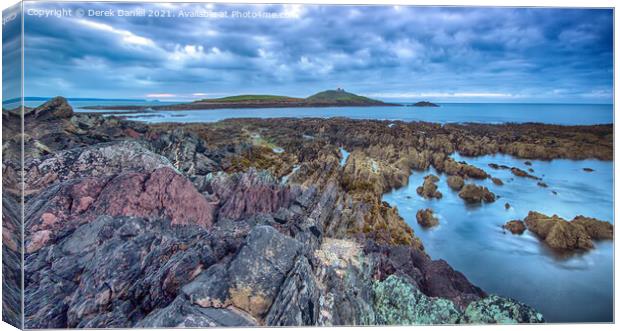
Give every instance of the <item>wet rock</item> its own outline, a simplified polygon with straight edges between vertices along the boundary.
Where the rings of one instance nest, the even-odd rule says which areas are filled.
[[[424,177],[424,181],[422,185],[417,188],[416,191],[420,196],[427,198],[434,198],[438,199],[442,198],[442,193],[437,190],[437,186],[435,183],[439,181],[438,177],[434,175],[428,175]]]
[[[586,168],[588,167],[584,168],[583,167],[583,171],[588,172],[592,172],[595,170],[591,168]]]
[[[503,225],[503,228],[509,231],[513,234],[522,234],[526,229],[526,227],[524,222],[520,220],[512,220],[507,222],[507,223]]]
[[[453,303],[447,299],[431,298],[427,297],[412,284],[404,279],[394,275],[390,275],[384,281],[375,283],[373,287],[374,295],[374,307],[378,324],[383,325],[416,325],[420,324],[424,325],[437,324],[453,324],[458,320],[460,313]]]
[[[518,177],[530,178],[533,179],[540,180],[540,178],[536,176],[531,175],[525,171],[516,167],[509,168],[513,174]]]
[[[459,323],[481,324],[506,324],[529,323],[541,323],[545,322],[543,316],[530,307],[510,298],[503,298],[495,295],[491,295],[486,298],[471,303],[465,310],[462,316],[459,320]]]
[[[577,216],[573,221],[569,222],[556,215],[550,217],[540,213],[530,211],[525,219],[528,229],[536,234],[552,248],[566,250],[572,250],[579,249],[586,250],[594,248],[593,240],[613,239],[613,225],[607,222],[581,216]]]
[[[464,181],[462,177],[458,176],[449,176],[447,180],[447,183],[450,188],[456,191],[460,191],[464,185]]]
[[[417,223],[424,227],[431,227],[435,226],[439,224],[439,220],[433,215],[433,210],[429,208],[427,209],[420,209],[416,214]]]
[[[506,210],[510,209],[511,207],[512,206],[508,203],[504,203],[506,204],[504,206]]]
[[[525,161],[524,164],[528,166],[532,166],[532,163],[529,161]]]
[[[536,183],[538,184],[537,185],[544,188],[547,188],[548,186],[547,184],[541,181],[540,181]]]
[[[494,177],[491,179],[494,184],[499,186],[503,185],[503,181],[501,179]]]
[[[467,184],[461,189],[459,193],[459,197],[469,203],[480,203],[483,201],[489,203],[495,201],[496,196],[485,187],[472,184]]]

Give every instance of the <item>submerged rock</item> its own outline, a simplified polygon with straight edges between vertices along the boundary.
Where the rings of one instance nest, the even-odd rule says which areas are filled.
[[[507,222],[507,223],[503,225],[503,228],[509,231],[513,234],[522,234],[526,229],[526,227],[524,222],[520,220],[512,220]]]
[[[459,193],[459,197],[469,203],[480,203],[483,201],[489,203],[494,202],[496,198],[494,194],[487,189],[486,187],[473,184],[468,184],[463,187]]]
[[[416,214],[417,223],[424,227],[431,227],[435,226],[439,224],[439,220],[433,215],[433,210],[429,208],[427,209],[420,209]]]
[[[492,182],[496,185],[500,186],[504,184],[502,180],[498,178],[494,177],[490,179],[492,180]]]
[[[528,229],[536,234],[552,248],[566,250],[582,249],[587,250],[594,248],[593,240],[613,240],[613,225],[609,223],[592,218],[581,216],[577,216],[570,222],[563,219],[556,215],[550,217],[541,213],[530,211],[525,219]]]
[[[437,186],[435,183],[439,181],[438,177],[434,175],[428,175],[424,177],[424,181],[422,185],[417,188],[416,191],[420,196],[427,198],[434,198],[438,199],[442,198],[442,193],[437,190]]]

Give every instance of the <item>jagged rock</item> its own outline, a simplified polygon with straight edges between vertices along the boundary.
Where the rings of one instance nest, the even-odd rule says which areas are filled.
[[[480,186],[473,184],[468,184],[463,187],[459,193],[459,197],[469,203],[481,203],[482,201],[487,202],[494,202],[496,197],[493,193],[489,191],[486,187]]]
[[[442,193],[437,190],[437,186],[435,183],[439,181],[438,177],[434,175],[428,175],[424,177],[424,181],[422,185],[417,188],[416,191],[420,196],[427,198],[434,198],[438,199],[442,198]]]
[[[94,220],[98,215],[157,217],[167,217],[175,224],[194,224],[209,228],[213,222],[215,206],[199,193],[189,181],[169,167],[163,167],[147,173],[127,172],[116,176],[76,179],[53,185],[28,202],[25,207],[26,251],[31,253],[41,248],[49,242],[53,242],[65,232],[73,229],[81,224]]]
[[[199,175],[205,175],[212,172],[216,172],[221,170],[220,166],[206,155],[208,151],[203,140],[196,134],[180,128],[167,132],[154,135],[149,142],[153,150],[169,159],[175,167],[185,174],[190,176]]]
[[[435,226],[439,224],[439,220],[433,215],[433,210],[429,208],[427,209],[420,209],[416,214],[417,223],[424,227],[431,227]]]
[[[73,109],[68,103],[66,99],[62,97],[56,97],[51,99],[42,105],[33,109],[30,109],[24,113],[25,118],[26,117],[32,116],[39,120],[43,120],[51,118],[70,118],[73,114]]]
[[[530,211],[525,219],[528,229],[536,234],[552,248],[565,250],[582,249],[586,250],[594,248],[593,240],[613,239],[613,225],[608,223],[591,218],[587,218],[582,216],[577,216],[573,221],[569,222],[556,215],[550,217],[540,213]]]
[[[206,184],[210,193],[214,193],[220,201],[220,206],[219,214],[220,218],[238,219],[259,213],[273,213],[277,211],[282,207],[288,207],[290,203],[298,197],[299,192],[291,190],[289,186],[281,184],[279,181],[267,172],[263,171],[258,171],[252,168],[248,172],[235,174],[231,176],[221,173],[208,178]]]
[[[233,305],[249,313],[256,318],[264,318],[277,296],[282,283],[293,266],[295,260],[302,248],[301,243],[276,231],[272,226],[256,226],[249,235],[246,244],[231,263],[228,271],[230,279],[230,299]]]
[[[20,204],[4,189],[2,195],[2,317],[4,321],[18,328],[21,326],[21,320],[22,278],[21,235],[21,225]]]
[[[233,309],[211,308],[205,308],[194,305],[179,295],[169,306],[155,310],[134,326],[137,328],[195,328],[218,327],[239,327],[258,326],[258,322],[242,312]]]
[[[421,324],[425,325],[436,324],[453,324],[458,320],[460,313],[453,303],[449,300],[445,299],[427,297],[412,284],[401,278],[391,274],[388,278],[381,282],[376,282],[373,287],[374,295],[374,306],[377,317],[377,324],[388,325],[416,325]]]
[[[106,327],[130,327],[152,310],[166,306],[175,298],[181,286],[189,281],[218,258],[211,249],[207,231],[201,227],[189,225],[183,226],[173,225],[168,221],[153,219],[103,216],[94,221],[80,226],[74,231],[56,243],[45,246],[33,254],[27,254],[25,264],[26,285],[25,298],[25,319],[27,328]]]
[[[458,176],[449,176],[447,180],[447,183],[450,188],[456,191],[460,191],[464,185],[464,181],[462,177]]]
[[[509,231],[513,234],[522,234],[526,229],[525,224],[523,221],[519,220],[512,220],[507,222],[507,223],[503,225],[503,228]]]
[[[65,181],[76,178],[93,177],[102,177],[129,171],[151,171],[163,167],[172,167],[171,163],[163,156],[156,154],[145,148],[144,144],[134,141],[121,141],[117,142],[106,143],[60,151],[47,158],[33,160],[27,165],[26,184],[27,190],[37,190],[58,182]]]
[[[541,323],[545,322],[543,316],[530,307],[509,298],[503,298],[495,295],[491,295],[486,298],[471,303],[465,310],[462,316],[459,320],[459,323],[481,324],[506,324],[529,323]]]
[[[296,261],[292,269],[289,273],[271,307],[265,319],[266,324],[272,326],[293,326],[316,325],[319,319],[320,300],[320,295],[319,284],[314,275],[313,270],[306,257],[299,257]]]

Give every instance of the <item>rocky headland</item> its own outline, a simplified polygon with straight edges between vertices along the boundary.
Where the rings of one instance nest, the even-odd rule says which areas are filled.
[[[470,178],[490,178],[485,171],[449,157],[455,151],[468,156],[503,153],[519,157],[545,159],[554,157],[613,159],[613,126],[572,127],[532,125],[467,125],[395,122],[389,129],[384,121],[333,119],[233,119],[211,124],[172,124],[146,125],[117,118],[74,113],[64,99],[57,98],[25,114],[25,135],[20,134],[19,118],[7,113],[3,129],[3,216],[3,253],[17,258],[2,261],[15,270],[20,242],[17,234],[19,209],[20,138],[24,138],[25,223],[25,328],[110,327],[192,327],[258,325],[354,325],[472,323],[531,323],[544,321],[543,316],[521,302],[485,293],[442,260],[433,260],[395,208],[381,200],[382,194],[406,185],[411,171],[433,168],[452,177],[452,189],[473,190],[461,181]],[[17,297],[18,273],[5,274],[5,292]],[[483,201],[492,200],[489,190],[474,188]],[[351,152],[342,166],[340,146]]]

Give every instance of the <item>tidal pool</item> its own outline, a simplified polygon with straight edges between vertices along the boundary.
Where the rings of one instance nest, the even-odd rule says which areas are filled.
[[[508,220],[525,218],[529,211],[538,211],[549,215],[556,214],[568,220],[578,215],[593,217],[613,223],[613,162],[590,160],[577,161],[567,160],[540,161],[530,159],[531,166],[525,165],[524,160],[505,155],[497,155],[469,158],[454,154],[456,161],[463,161],[481,168],[504,182],[503,186],[494,185],[490,180],[465,180],[486,186],[499,197],[493,204],[467,205],[447,185],[447,176],[438,173],[433,169],[413,172],[409,179],[409,185],[384,195],[383,200],[398,208],[400,214],[415,231],[432,258],[445,260],[453,267],[464,274],[470,281],[488,292],[514,298],[531,306],[542,312],[548,322],[613,322],[613,241],[597,241],[592,251],[572,254],[559,254],[551,250],[532,233],[527,231],[522,235],[513,235],[500,227]],[[416,194],[416,188],[429,173],[439,176],[438,188],[443,194],[443,199],[425,199]],[[440,225],[430,229],[424,229],[416,223],[415,213],[422,208],[432,208],[440,220]],[[516,177],[508,170],[496,170],[489,167],[489,163],[518,167],[524,170],[533,169],[533,175],[541,177],[547,188],[538,186],[534,179]],[[582,168],[592,168],[594,172],[586,172]],[[509,203],[512,207],[505,209],[505,203]]]

